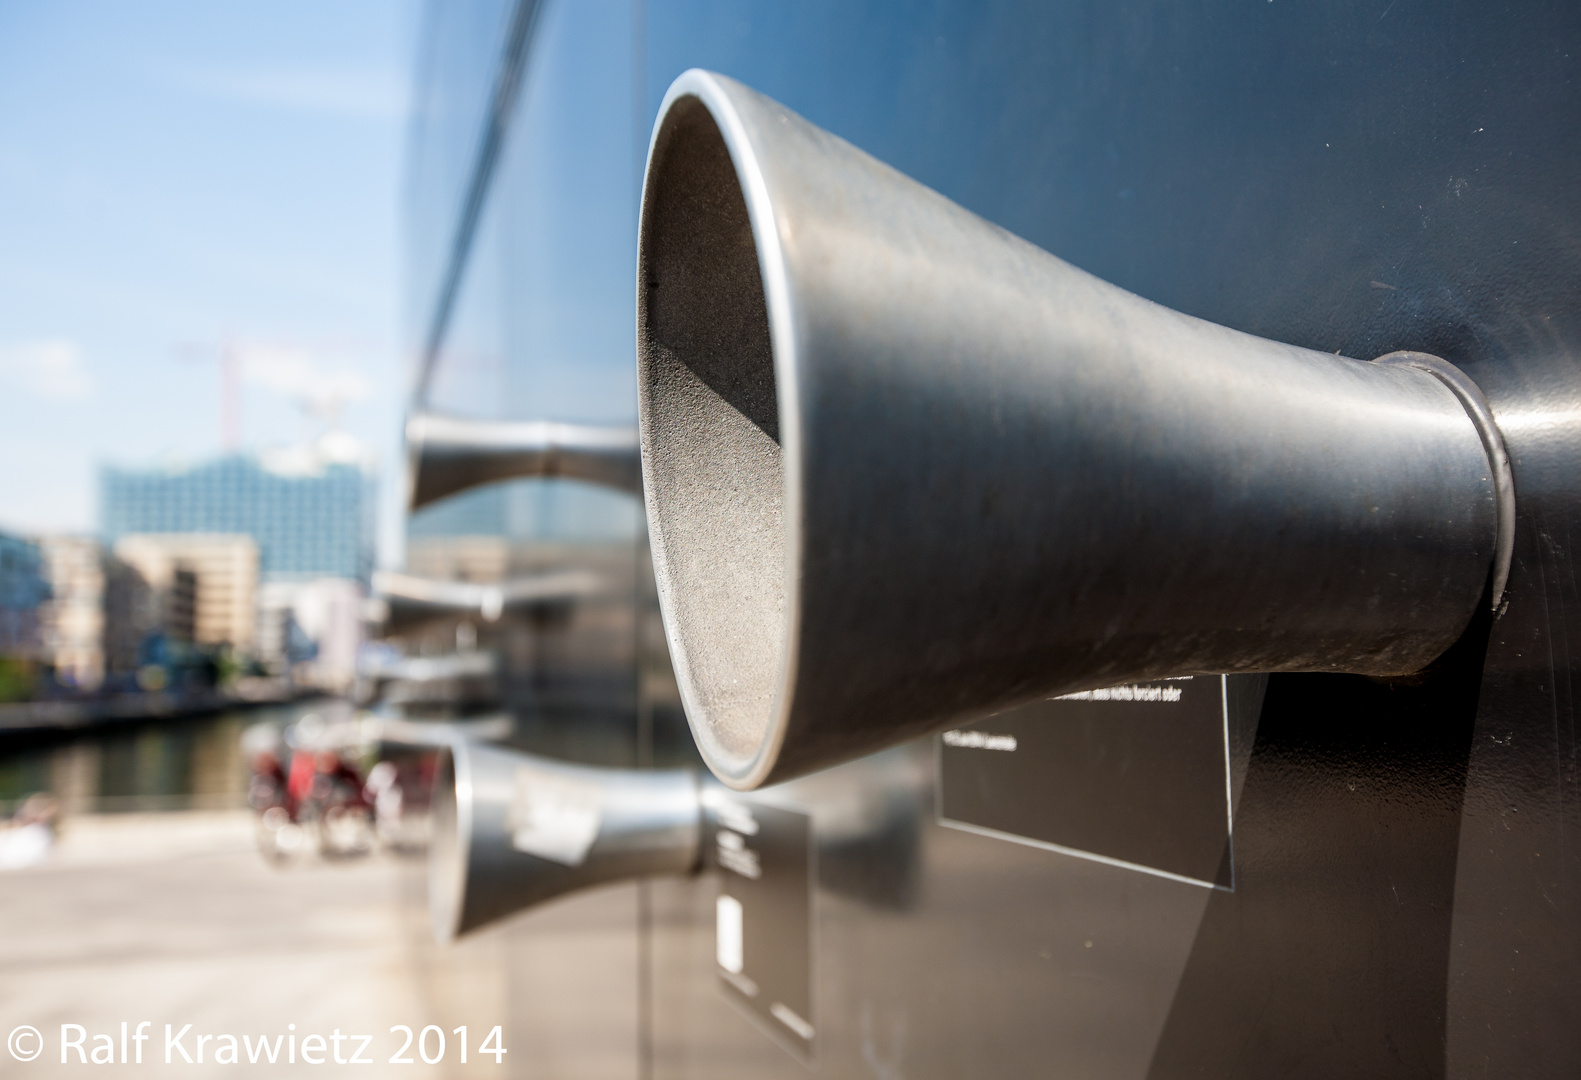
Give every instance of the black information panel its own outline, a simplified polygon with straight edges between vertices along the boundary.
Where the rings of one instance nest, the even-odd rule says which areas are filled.
[[[712,852],[721,870],[721,887],[716,903],[716,963],[724,992],[801,1059],[811,1062],[816,1044],[811,995],[813,853],[810,818],[801,813],[721,795],[714,802],[716,822]]]
[[[1232,807],[1235,745],[1237,727],[1244,727],[1248,705],[1253,729],[1263,677],[1201,676],[1099,690],[1041,702],[941,734],[939,745],[939,815],[941,823],[1222,888],[1233,888]],[[1257,700],[1237,691],[1252,679]]]

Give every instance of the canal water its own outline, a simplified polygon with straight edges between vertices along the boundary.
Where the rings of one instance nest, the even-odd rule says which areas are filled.
[[[251,708],[202,717],[107,726],[68,736],[0,739],[0,815],[8,815],[30,795],[45,792],[59,799],[63,813],[103,813],[245,808],[249,771],[241,746],[242,731],[262,721],[284,726],[310,712],[322,711],[330,702],[311,701],[292,705]]]

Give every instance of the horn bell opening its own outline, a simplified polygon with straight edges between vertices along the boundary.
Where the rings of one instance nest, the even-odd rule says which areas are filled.
[[[692,72],[673,87],[651,147],[644,192],[639,254],[638,354],[643,472],[656,578],[679,685],[699,750],[716,775],[733,787],[752,788],[772,766],[783,734],[782,688],[790,665],[790,565],[794,555],[771,322],[752,213],[720,119],[729,124],[728,108],[709,76]]]

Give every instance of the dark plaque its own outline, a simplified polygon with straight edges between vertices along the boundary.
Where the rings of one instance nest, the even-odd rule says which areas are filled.
[[[811,996],[812,852],[810,818],[803,814],[723,794],[714,801],[716,823],[711,851],[721,870],[720,892],[716,902],[716,963],[724,994],[804,1061],[812,1061],[816,1042]]]
[[[1265,677],[1202,676],[1115,687],[1036,703],[943,733],[939,739],[939,818],[943,824],[1206,885],[1233,888],[1232,800],[1245,749],[1249,748]]]

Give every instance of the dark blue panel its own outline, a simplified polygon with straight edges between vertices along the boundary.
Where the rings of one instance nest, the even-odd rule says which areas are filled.
[[[1013,232],[1108,280],[1183,311],[1309,347],[1370,357],[1399,346],[1399,326],[1435,324],[1431,339],[1410,341],[1467,359],[1498,346],[1502,318],[1553,314],[1581,280],[1581,263],[1569,234],[1581,205],[1581,113],[1573,97],[1579,10],[1572,4],[1480,5],[1387,0],[1318,5],[1279,3],[820,3],[789,5],[717,1],[650,5],[649,117],[671,78],[689,66],[709,67],[740,79]]]

